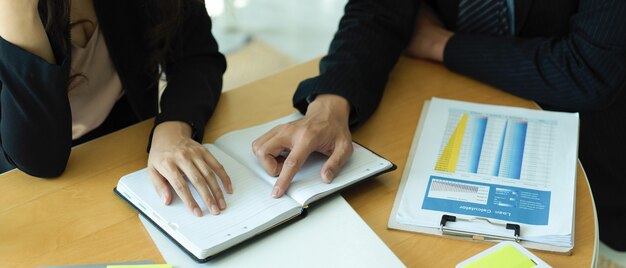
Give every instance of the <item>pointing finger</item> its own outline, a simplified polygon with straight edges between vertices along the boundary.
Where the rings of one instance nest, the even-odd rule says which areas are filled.
[[[281,197],[285,193],[294,177],[297,172],[313,150],[307,146],[303,144],[299,144],[294,147],[287,157],[282,167],[279,177],[276,182],[274,188],[272,192],[272,196],[276,198]]]

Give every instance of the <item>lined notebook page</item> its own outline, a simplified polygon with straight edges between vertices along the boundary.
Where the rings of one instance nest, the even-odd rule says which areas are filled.
[[[118,190],[131,200],[139,201],[139,207],[158,224],[190,251],[198,256],[205,254],[209,255],[238,242],[242,241],[263,229],[296,214],[300,209],[300,205],[290,198],[275,199],[270,197],[271,186],[266,183],[245,167],[240,164],[213,145],[205,145],[225,168],[233,183],[234,193],[230,195],[224,192],[228,208],[216,216],[211,215],[203,202],[198,202],[204,213],[200,218],[191,214],[180,198],[176,197],[169,206],[164,206],[152,186],[146,168],[122,178],[118,184]],[[190,187],[192,194],[197,201],[201,200],[194,188]]]
[[[353,143],[354,147],[353,155],[340,171],[330,185],[321,181],[321,170],[327,158],[324,154],[315,153],[310,156],[296,175],[291,184],[287,194],[301,204],[306,205],[320,198],[333,191],[344,187],[362,179],[382,171],[392,166],[390,162],[374,154],[368,150],[358,145]],[[241,130],[231,132],[220,137],[214,144],[241,163],[245,165],[259,177],[263,178],[270,186],[273,186],[277,178],[268,175],[256,158],[251,149],[251,145],[254,140],[277,125],[289,122],[302,117],[300,114],[294,114],[278,119],[265,124]],[[271,194],[268,190],[267,195]]]

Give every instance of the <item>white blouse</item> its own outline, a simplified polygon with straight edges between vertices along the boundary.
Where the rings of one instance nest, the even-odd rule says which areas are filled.
[[[72,45],[71,78],[68,91],[68,96],[71,109],[72,121],[72,139],[74,140],[79,138],[90,131],[98,127],[105,120],[115,104],[124,94],[120,80],[111,60],[106,44],[98,25],[91,37],[86,44],[84,48]]]

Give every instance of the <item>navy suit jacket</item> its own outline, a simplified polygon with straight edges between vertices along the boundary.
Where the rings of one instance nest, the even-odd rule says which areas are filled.
[[[182,25],[176,32],[171,45],[171,51],[166,70],[168,85],[163,94],[160,103],[161,112],[158,113],[158,93],[156,81],[159,66],[153,66],[147,71],[149,54],[147,42],[144,37],[152,26],[154,14],[157,10],[152,1],[94,0],[94,5],[101,31],[105,38],[111,59],[121,81],[126,101],[132,109],[126,116],[135,121],[145,120],[156,115],[155,125],[165,121],[187,121],[195,130],[194,139],[201,142],[205,125],[214,110],[221,92],[222,75],[226,67],[225,58],[217,51],[217,44],[211,33],[211,21],[201,1],[185,0],[183,6]],[[53,177],[63,173],[72,147],[70,106],[67,95],[71,56],[58,42],[51,43],[58,64],[50,64],[42,59],[0,38],[0,163],[2,168],[16,167],[29,174],[40,177]],[[67,34],[66,43],[70,40]]]
[[[626,231],[623,227],[626,221],[626,196],[622,193],[626,188],[626,171],[623,167],[626,149],[626,45],[626,0],[516,0],[515,5],[516,36],[495,37],[467,34],[455,34],[447,43],[444,53],[444,64],[450,69],[521,97],[536,101],[546,109],[580,112],[581,127],[580,133],[579,156],[590,180],[600,218],[601,239],[617,249],[626,250]],[[357,124],[366,121],[375,110],[381,98],[389,73],[411,38],[417,12],[421,2],[416,0],[350,0],[327,55],[320,62],[320,75],[301,82],[294,96],[294,106],[304,113],[307,107],[307,97],[328,93],[345,97],[352,104],[351,120]],[[446,27],[455,31],[459,0],[428,0]]]

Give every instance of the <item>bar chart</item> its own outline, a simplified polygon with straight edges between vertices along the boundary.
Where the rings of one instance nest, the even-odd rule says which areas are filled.
[[[485,114],[461,110],[450,110],[445,132],[435,170],[450,173],[464,172],[518,180],[523,179],[527,181],[545,184],[550,171],[548,167],[552,150],[555,122],[553,121]]]

